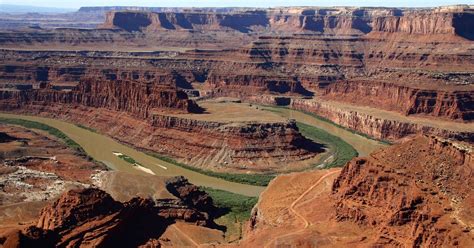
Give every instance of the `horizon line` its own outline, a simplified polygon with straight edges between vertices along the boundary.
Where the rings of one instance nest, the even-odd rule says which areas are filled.
[[[311,7],[316,8],[320,7],[329,8],[333,7],[336,8],[340,7],[353,8],[435,8],[446,7],[459,6],[474,7],[474,4],[470,4],[466,3],[442,5],[426,6],[396,6],[374,5],[311,5],[289,5],[261,6],[198,6],[200,7],[192,6],[155,6],[133,5],[89,5],[77,7],[66,7],[44,6],[33,5],[13,4],[6,4],[0,3],[0,6],[32,7],[45,8],[63,9],[78,10],[82,8],[93,8],[116,7],[125,7],[148,8],[206,8],[257,8],[261,9],[282,8],[292,8],[290,7],[299,8]]]

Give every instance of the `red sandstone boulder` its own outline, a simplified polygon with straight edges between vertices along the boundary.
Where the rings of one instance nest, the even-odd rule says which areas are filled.
[[[37,226],[39,228],[57,231],[61,231],[69,229],[74,226],[78,226],[95,218],[100,218],[115,212],[121,208],[121,204],[112,199],[110,195],[101,190],[90,188],[91,189],[72,190],[63,194],[61,197],[50,206],[43,209],[39,220]]]
[[[211,223],[208,213],[202,210],[213,209],[212,200],[209,196],[183,178],[170,179],[169,188],[176,192],[178,199],[162,199],[157,201],[136,197],[127,202],[123,203],[116,201],[107,193],[101,190],[93,188],[74,190],[65,193],[56,201],[42,210],[38,222],[37,226],[31,226],[23,230],[13,230],[0,238],[0,244],[6,247],[97,247],[160,247],[159,238],[171,223],[182,220],[189,222],[194,222],[199,225],[206,225]]]

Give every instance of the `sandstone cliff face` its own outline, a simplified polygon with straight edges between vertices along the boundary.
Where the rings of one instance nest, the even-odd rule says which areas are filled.
[[[251,75],[247,74],[235,75],[231,75],[220,73],[214,73],[208,77],[206,83],[209,87],[207,88],[216,96],[221,95],[231,95],[235,97],[240,97],[248,95],[252,95],[259,92],[262,93],[269,92],[279,94],[310,94],[298,81],[291,78],[268,75]]]
[[[375,229],[378,234],[373,240],[373,245],[408,246],[466,246],[469,242],[469,235],[472,235],[472,218],[468,217],[473,207],[472,172],[474,165],[472,161],[472,148],[463,148],[447,141],[441,141],[434,137],[421,137],[401,145],[397,145],[373,154],[367,158],[357,158],[346,165],[334,183],[333,192],[336,203],[336,211],[335,218],[342,222],[354,222],[365,227]]]
[[[292,108],[315,113],[340,125],[365,134],[378,139],[395,141],[404,137],[416,134],[433,134],[445,137],[472,142],[473,137],[471,132],[467,132],[451,131],[443,129],[426,126],[419,124],[393,120],[389,120],[372,116],[368,114],[345,110],[319,103],[301,100],[295,100],[292,104]]]
[[[239,51],[253,61],[272,63],[290,63],[287,66],[291,68],[291,63],[304,63],[305,65],[312,66],[324,65],[328,67],[338,65],[338,66],[357,67],[363,66],[364,50],[361,43],[357,42],[355,38],[347,37],[321,37],[308,35],[306,36],[303,35],[299,36],[296,35],[291,37],[282,37],[264,36],[260,37],[258,41],[253,42],[250,48],[245,48]]]
[[[123,203],[115,201],[110,195],[101,190],[93,188],[67,191],[56,201],[42,210],[37,225],[28,227],[19,231],[14,231],[2,238],[2,244],[8,247],[27,247],[45,245],[49,247],[60,247],[71,246],[78,247],[105,246],[136,247],[142,245],[149,245],[146,247],[160,247],[158,240],[168,226],[176,221],[194,222],[198,225],[207,225],[212,223],[212,216],[207,211],[215,208],[212,204],[212,199],[206,194],[183,178],[171,179],[167,187],[174,192],[179,192],[176,199],[162,199],[154,201],[150,199],[134,198],[127,202]]]
[[[397,33],[416,34],[426,35],[439,34],[459,35],[472,40],[473,35],[472,30],[468,31],[465,26],[466,23],[472,22],[474,15],[471,13],[451,13],[447,12],[445,13],[441,12],[435,13],[431,12],[419,13],[414,12],[401,16],[376,17],[373,23],[373,31],[376,32]]]
[[[415,114],[423,114],[457,120],[470,120],[474,119],[474,93],[471,91],[462,91],[448,92],[440,90],[427,90],[411,88],[406,86],[400,86],[387,83],[379,82],[349,81],[351,82],[344,82],[334,83],[325,88],[323,94],[331,99],[341,100],[401,112],[406,115]]]
[[[74,225],[82,225],[90,219],[106,215],[118,211],[120,204],[112,199],[106,192],[93,189],[86,189],[81,191],[69,191],[64,194],[55,202],[49,207],[42,210],[40,217],[37,224],[38,228],[46,229],[56,231],[63,231]]]
[[[244,33],[266,30],[299,32],[301,31],[324,32],[357,33],[368,33],[371,29],[369,25],[370,18],[366,18],[357,16],[346,16],[346,17],[326,15],[320,15],[313,11],[308,11],[304,14],[280,13],[260,10],[258,11],[249,11],[230,13],[187,13],[165,12],[158,13],[148,12],[126,12],[112,11],[107,14],[105,23],[100,27],[105,28],[118,28],[129,31],[144,31],[175,30],[232,30]]]
[[[209,214],[213,215],[217,210],[213,203],[213,199],[206,193],[199,189],[199,187],[188,182],[189,181],[185,178],[181,176],[172,178],[167,181],[167,186],[168,191],[180,199],[185,204],[190,207]]]
[[[147,118],[153,109],[161,109],[166,108],[172,110],[179,110],[187,112],[197,112],[200,110],[195,102],[187,99],[187,95],[183,92],[178,91],[171,86],[161,85],[150,83],[144,83],[129,81],[121,81],[83,80],[76,86],[69,86],[73,89],[61,89],[57,90],[52,86],[44,89],[14,90],[0,91],[0,98],[3,102],[2,107],[4,109],[26,108],[30,105],[41,105],[45,106],[53,104],[62,104],[79,105],[100,108],[108,108],[114,110],[127,112],[135,116],[142,118]]]
[[[323,9],[310,9],[293,10],[289,9],[273,10],[238,11],[226,13],[172,12],[116,11],[109,12],[106,16],[106,20],[101,28],[117,28],[129,31],[189,30],[233,30],[244,33],[261,31],[292,32],[312,32],[332,34],[352,34],[363,35],[371,32],[378,33],[402,33],[427,35],[438,34],[457,35],[467,38],[473,38],[473,33],[467,29],[465,24],[472,21],[473,13],[465,12],[461,9],[457,12],[447,11],[380,9],[357,9],[345,8]]]
[[[153,126],[159,128],[160,132],[154,132],[153,136],[156,140],[150,141],[149,146],[183,158],[186,162],[200,167],[214,165],[222,165],[230,168],[248,170],[263,171],[270,168],[276,169],[289,161],[299,161],[311,158],[319,151],[312,142],[303,137],[299,132],[294,122],[280,123],[243,123],[231,124],[187,119],[183,118],[159,115],[155,115],[151,122]],[[188,156],[180,156],[176,151],[183,149],[187,149]],[[166,137],[171,134],[175,142],[166,142]],[[185,135],[191,132],[199,135],[192,137]]]
[[[440,128],[399,120],[388,119],[374,116],[369,114],[359,112],[333,106],[326,103],[313,100],[297,99],[293,99],[286,97],[262,96],[264,97],[249,97],[245,98],[247,101],[259,104],[288,106],[293,109],[313,113],[339,125],[361,133],[366,134],[377,139],[384,140],[395,141],[418,134],[431,134],[443,137],[469,142],[473,142],[474,138],[472,132],[466,131],[457,131]]]

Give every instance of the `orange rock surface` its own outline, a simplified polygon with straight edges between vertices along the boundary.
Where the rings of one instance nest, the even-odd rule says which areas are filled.
[[[423,136],[376,152],[365,158],[357,158],[348,163],[342,170],[330,170],[290,174],[278,177],[262,195],[254,211],[248,232],[239,245],[246,247],[277,247],[287,245],[295,245],[305,247],[337,247],[350,245],[357,247],[377,246],[396,247],[404,246],[461,247],[471,247],[474,243],[472,216],[473,203],[472,173],[474,166],[472,158],[472,146],[432,137]]]

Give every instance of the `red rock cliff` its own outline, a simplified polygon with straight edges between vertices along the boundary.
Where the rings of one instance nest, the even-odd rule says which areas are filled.
[[[174,222],[179,221],[193,222],[199,225],[213,224],[213,213],[205,211],[216,211],[211,199],[205,192],[201,191],[195,186],[190,184],[183,177],[169,180],[167,188],[172,192],[176,192],[176,199],[160,199],[153,201],[152,199],[134,198],[127,202],[123,203],[116,201],[107,193],[101,190],[92,188],[67,191],[56,201],[42,210],[37,225],[28,227],[23,230],[14,231],[0,238],[1,244],[7,247],[63,247],[67,246],[82,247],[136,247],[142,245],[149,245],[146,247],[160,247],[158,240],[168,226]]]
[[[45,106],[57,104],[64,104],[77,105],[100,108],[106,108],[118,111],[124,111],[141,118],[147,118],[153,110],[164,108],[177,111],[194,112],[198,112],[200,109],[195,102],[187,99],[187,95],[183,92],[178,91],[174,86],[138,82],[123,80],[114,80],[116,81],[90,79],[92,80],[83,80],[77,85],[57,89],[53,86],[49,85],[45,88],[41,89],[17,90],[0,91],[0,100],[2,100],[2,109],[8,109],[23,108],[32,105],[41,105]]]
[[[445,34],[450,35],[457,35],[465,38],[472,39],[474,34],[465,24],[472,22],[474,14],[461,8],[450,10],[435,9],[431,10],[386,9],[343,8],[323,9],[319,8],[295,9],[256,10],[236,11],[227,13],[185,12],[159,12],[131,11],[114,11],[107,13],[105,23],[100,27],[105,28],[117,28],[129,31],[189,30],[235,30],[243,33],[261,31],[306,32],[313,32],[333,34],[356,34],[361,35],[369,33],[399,33],[429,35]]]
[[[474,204],[474,192],[472,188],[474,184],[472,173],[474,166],[472,159],[472,146],[440,140],[435,137],[420,137],[406,143],[394,146],[372,154],[367,158],[357,158],[346,165],[333,185],[333,192],[336,203],[336,213],[335,217],[339,222],[350,221],[363,226],[377,230],[379,236],[373,240],[375,245],[406,246],[432,246],[436,247],[451,246],[464,246],[472,233],[472,211]]]
[[[397,16],[375,17],[373,24],[373,32],[397,33],[416,34],[427,35],[436,34],[459,35],[468,38],[472,38],[474,34],[474,31],[466,29],[466,24],[471,23],[474,19],[474,14],[470,13],[434,12],[411,12],[413,13],[408,13],[402,16]]]
[[[397,111],[406,115],[415,114],[423,114],[457,120],[464,120],[468,121],[474,119],[474,92],[470,91],[458,91],[428,90],[412,88],[408,86],[403,86],[381,82],[357,81],[352,81],[333,83],[323,90],[323,94],[329,98],[333,99],[342,100],[384,109]]]

